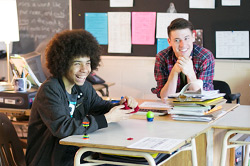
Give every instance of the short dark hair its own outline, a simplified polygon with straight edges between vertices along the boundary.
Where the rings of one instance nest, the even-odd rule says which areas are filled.
[[[79,57],[86,57],[84,56],[90,57],[91,65],[92,70],[96,70],[100,64],[100,60],[101,50],[99,45],[96,39],[92,35],[92,34],[82,29],[76,29],[74,30],[66,30],[61,32],[57,34],[52,38],[47,46],[45,53],[46,59],[46,63],[47,67],[52,75],[57,78],[61,77],[66,74],[69,69],[70,65],[70,64],[74,58]]]
[[[183,29],[189,28],[192,33],[194,29],[194,28],[193,24],[189,21],[185,19],[181,18],[176,18],[178,19],[173,20],[170,24],[167,29],[168,32],[168,36],[170,36],[171,31]]]

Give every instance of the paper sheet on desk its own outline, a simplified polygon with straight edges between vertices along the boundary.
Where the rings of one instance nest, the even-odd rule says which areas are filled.
[[[142,105],[141,103],[139,107],[143,107],[156,108],[171,108],[171,106],[167,104],[160,101],[156,101],[154,102],[143,102]]]
[[[150,137],[146,137],[133,144],[128,146],[128,148],[143,149],[155,150],[160,151],[169,151],[174,148],[186,140],[182,139],[176,139],[164,138]]]

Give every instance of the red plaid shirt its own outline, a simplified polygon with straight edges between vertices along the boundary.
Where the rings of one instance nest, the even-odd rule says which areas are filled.
[[[213,86],[214,68],[215,64],[214,57],[211,51],[208,50],[195,44],[194,44],[192,53],[191,54],[193,63],[193,67],[196,74],[197,78],[203,80],[203,89],[206,90],[213,90]],[[176,56],[175,55],[171,46],[159,52],[156,56],[155,66],[154,71],[155,80],[157,81],[157,86],[152,92],[156,94],[160,99],[160,92],[163,87],[168,80],[169,75],[173,67],[177,60]],[[178,79],[176,92],[178,92],[181,90],[180,83],[180,76],[178,76],[179,77]]]

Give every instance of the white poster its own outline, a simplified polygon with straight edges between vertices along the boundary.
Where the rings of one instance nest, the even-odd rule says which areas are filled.
[[[133,0],[110,0],[110,7],[133,7]]]
[[[216,31],[216,58],[249,58],[249,31]]]
[[[183,18],[187,20],[189,19],[189,14],[185,13],[157,13],[157,25],[156,34],[156,38],[168,38],[167,29],[167,28],[174,19],[179,18]]]
[[[222,6],[240,6],[241,2],[240,0],[222,0]]]
[[[111,53],[131,53],[131,13],[129,12],[108,12],[108,52]]]
[[[215,9],[215,0],[189,0],[189,8],[205,9]]]

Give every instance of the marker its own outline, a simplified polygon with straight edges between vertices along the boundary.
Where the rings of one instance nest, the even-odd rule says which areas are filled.
[[[21,78],[24,78],[25,77],[25,73],[24,68],[21,75]]]

